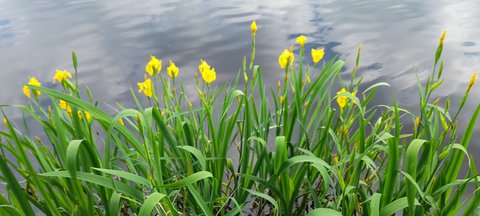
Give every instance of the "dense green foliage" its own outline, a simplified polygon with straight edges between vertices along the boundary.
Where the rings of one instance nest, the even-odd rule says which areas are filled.
[[[132,96],[138,106],[134,109],[120,107],[115,117],[96,106],[87,88],[88,100],[82,100],[77,86],[66,79],[59,79],[63,87],[62,92],[34,85],[27,86],[34,93],[29,106],[15,106],[39,124],[17,126],[5,116],[6,127],[0,132],[2,157],[0,161],[1,180],[6,183],[6,194],[0,197],[0,210],[3,215],[34,215],[36,211],[46,215],[149,215],[156,213],[163,215],[237,215],[247,212],[262,215],[390,215],[399,212],[409,215],[455,215],[461,210],[465,216],[477,213],[480,195],[477,191],[467,192],[467,185],[478,187],[478,174],[468,148],[480,108],[476,109],[462,136],[457,135],[457,115],[465,105],[474,77],[452,118],[449,99],[444,107],[429,97],[442,82],[443,63],[440,59],[443,46],[443,38],[437,50],[433,72],[424,83],[418,81],[420,114],[416,115],[400,107],[393,101],[393,106],[369,104],[377,90],[390,87],[385,83],[379,83],[364,89],[359,89],[360,79],[355,78],[360,58],[360,47],[351,80],[346,85],[338,78],[345,62],[336,59],[314,66],[305,65],[305,50],[302,43],[295,65],[285,61],[285,79],[275,88],[266,88],[261,67],[254,64],[255,37],[253,37],[250,64],[244,59],[242,77],[246,84],[239,88],[238,81],[221,86],[203,83],[197,75],[197,90],[200,103],[194,106],[186,98],[181,81],[157,73],[153,74],[154,93],[147,108],[138,101],[134,90]],[[28,127],[40,127],[44,130],[40,139],[31,137]],[[77,75],[77,59],[73,53],[75,80]],[[49,109],[39,104],[49,100]],[[460,175],[462,167],[467,171]]]

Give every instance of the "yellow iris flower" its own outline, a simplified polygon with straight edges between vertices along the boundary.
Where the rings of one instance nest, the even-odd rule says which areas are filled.
[[[41,84],[35,77],[31,77],[28,83],[28,85],[39,86],[41,86]],[[26,85],[24,85],[23,89],[23,93],[29,98],[31,97],[31,93],[30,88]],[[41,93],[40,91],[34,90],[33,89],[33,93],[35,96],[39,96]]]
[[[296,42],[302,47],[304,47],[304,43],[306,42],[307,38],[306,36],[302,35],[300,35],[300,36],[296,38]]]
[[[208,84],[216,80],[216,74],[215,69],[210,67],[210,66],[206,61],[202,60],[199,66],[199,71],[201,74],[204,81]]]
[[[56,73],[54,77],[53,78],[53,82],[54,84],[57,80],[60,84],[61,83],[65,80],[69,80],[67,79],[72,78],[72,76],[68,71],[64,70],[65,71],[57,70],[56,69]]]
[[[201,61],[201,62],[199,66],[199,71],[202,75],[205,71],[209,71],[210,70],[210,66],[206,61],[202,60]]]
[[[311,51],[312,59],[314,63],[318,63],[322,58],[323,60],[324,54],[324,49],[311,49]]]
[[[216,80],[216,75],[215,68],[212,68],[212,69],[205,71],[204,72],[203,74],[202,72],[202,77],[204,81],[208,84]]]
[[[159,74],[162,68],[162,61],[158,59],[154,56],[152,56],[151,55],[150,60],[147,64],[145,69],[147,73],[151,76],[152,76],[156,73]]]
[[[169,76],[173,78],[177,77],[179,72],[179,68],[177,67],[176,66],[174,62],[170,60],[170,64],[168,68],[167,67],[167,72]]]
[[[150,79],[145,76],[145,81],[143,82],[138,83],[139,91],[139,92],[143,92],[145,95],[145,96],[149,97],[149,98],[153,96],[153,85],[151,79]]]
[[[282,69],[286,69],[284,68],[289,64],[293,63],[294,61],[294,57],[293,53],[286,49],[285,49],[281,55],[280,55],[278,60],[279,64]]]
[[[344,96],[339,96],[341,97],[337,97],[337,102],[340,108],[344,108],[347,104],[348,100],[348,97]],[[342,93],[347,92],[345,88],[343,88],[338,92],[336,93],[337,95]]]

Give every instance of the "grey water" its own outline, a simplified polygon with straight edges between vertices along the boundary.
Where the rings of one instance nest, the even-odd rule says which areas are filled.
[[[29,101],[22,93],[22,87],[30,76],[37,77],[44,86],[59,88],[51,82],[56,69],[73,71],[70,54],[73,50],[77,53],[79,64],[79,84],[89,86],[95,99],[102,104],[114,104],[118,102],[128,107],[134,105],[129,89],[136,89],[137,83],[143,80],[145,65],[152,54],[163,60],[165,70],[168,60],[172,59],[180,69],[180,78],[184,83],[190,100],[197,101],[194,76],[200,59],[206,59],[218,71],[215,85],[234,80],[242,64],[243,55],[250,55],[250,23],[255,19],[258,25],[256,63],[261,65],[264,77],[272,86],[283,78],[283,73],[276,60],[281,52],[295,43],[295,38],[302,34],[307,36],[306,49],[325,48],[325,62],[337,56],[347,62],[342,77],[347,78],[354,65],[357,46],[361,43],[363,47],[358,75],[363,77],[364,86],[380,82],[388,82],[393,87],[382,89],[374,100],[376,104],[391,103],[393,95],[402,107],[418,112],[418,97],[415,72],[423,82],[431,72],[438,39],[444,29],[448,29],[443,55],[445,61],[444,82],[432,99],[440,97],[442,102],[450,95],[452,106],[458,104],[467,87],[471,75],[480,69],[480,1],[470,0],[455,1],[443,0],[294,0],[191,0],[187,1],[173,0],[123,0],[111,1],[77,0],[0,0],[0,104],[25,104]],[[459,129],[464,128],[480,99],[480,86],[474,86],[460,120]],[[478,141],[480,137],[478,126],[470,147],[476,152],[480,149]],[[20,110],[9,110],[12,116],[21,117]],[[319,73],[317,68],[312,74]]]

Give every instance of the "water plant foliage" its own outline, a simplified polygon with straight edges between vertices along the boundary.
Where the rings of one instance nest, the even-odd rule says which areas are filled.
[[[28,105],[4,106],[23,110],[26,120],[14,121],[4,114],[4,124],[0,133],[0,178],[5,188],[0,200],[0,215],[153,215],[241,215],[245,214],[268,215],[392,215],[398,213],[409,215],[472,215],[477,213],[480,200],[478,189],[479,176],[469,147],[480,110],[479,105],[462,133],[457,132],[459,115],[477,78],[474,74],[459,105],[450,106],[450,99],[432,101],[431,94],[442,84],[443,62],[441,56],[446,31],[442,35],[435,55],[432,73],[426,79],[418,77],[419,114],[400,107],[392,97],[392,105],[371,104],[378,89],[391,87],[386,83],[377,83],[365,88],[360,88],[361,78],[356,77],[360,56],[360,46],[350,82],[341,80],[340,73],[344,67],[344,61],[334,58],[327,62],[323,60],[325,52],[320,48],[305,50],[309,39],[302,35],[297,38],[298,54],[293,48],[285,49],[278,58],[279,71],[263,71],[255,62],[255,37],[261,32],[254,21],[250,27],[252,34],[252,51],[248,62],[246,56],[237,80],[223,84],[215,80],[223,75],[205,60],[200,60],[198,71],[185,71],[171,60],[163,73],[161,60],[152,55],[145,67],[145,76],[131,92],[136,108],[124,108],[120,104],[116,113],[99,108],[86,87],[87,98],[82,98],[77,80],[79,75],[77,57],[72,53],[74,76],[66,70],[59,70],[51,81],[31,78],[22,91],[30,98]],[[193,104],[186,96],[182,82],[178,77],[182,73],[195,74],[198,103]],[[265,86],[264,73],[281,73],[284,78],[274,87]],[[60,91],[43,87],[41,81],[61,85]],[[41,127],[41,135],[31,136],[30,127]],[[141,104],[137,97],[147,97],[149,105]],[[36,124],[26,123],[28,118]]]

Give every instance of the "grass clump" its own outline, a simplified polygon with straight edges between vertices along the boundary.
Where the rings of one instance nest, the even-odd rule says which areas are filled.
[[[152,56],[147,66],[144,81],[138,83],[139,93],[149,98],[149,106],[143,107],[132,89],[132,95],[137,105],[136,109],[123,108],[114,116],[97,107],[87,89],[88,100],[81,99],[77,81],[77,58],[73,52],[74,77],[75,83],[70,82],[72,75],[67,71],[58,71],[53,80],[62,85],[62,92],[45,88],[33,77],[24,88],[24,93],[31,98],[29,106],[16,106],[43,129],[43,139],[30,137],[27,124],[18,128],[5,116],[5,128],[0,133],[1,141],[0,178],[6,185],[7,194],[0,197],[0,211],[5,215],[103,215],[238,215],[249,213],[260,215],[390,215],[402,212],[406,215],[453,215],[462,210],[464,215],[471,215],[477,212],[480,196],[476,191],[466,192],[467,185],[472,184],[477,188],[479,179],[474,160],[468,149],[480,108],[475,110],[462,136],[457,133],[458,116],[476,79],[474,75],[456,111],[451,112],[449,98],[443,107],[431,99],[432,92],[442,84],[443,63],[440,59],[443,47],[443,34],[436,52],[434,69],[425,84],[418,83],[420,113],[416,115],[400,107],[394,101],[393,106],[372,106],[370,102],[379,88],[389,87],[387,83],[378,83],[361,90],[355,76],[360,57],[360,47],[350,83],[344,84],[338,79],[345,62],[335,59],[319,65],[324,53],[323,49],[311,49],[313,66],[306,65],[305,36],[296,39],[301,49],[296,57],[290,47],[279,56],[279,65],[283,69],[285,79],[275,88],[266,88],[260,66],[255,64],[255,37],[258,29],[255,21],[252,25],[252,51],[249,63],[244,57],[242,71],[233,83],[220,86],[213,85],[217,75],[215,69],[202,59],[195,79],[200,104],[193,106],[185,95],[183,84],[177,77],[182,72],[171,60],[167,69],[168,76],[161,74],[162,61]],[[50,102],[48,108],[40,105],[40,100]],[[240,87],[238,82],[243,72],[244,86]],[[465,174],[459,174],[462,166],[468,168]],[[405,121],[412,121],[413,128],[409,128]]]

